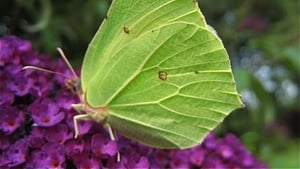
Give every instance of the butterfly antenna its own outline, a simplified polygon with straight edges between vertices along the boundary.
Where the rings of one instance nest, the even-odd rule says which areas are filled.
[[[57,50],[60,54],[63,59],[71,71],[73,73],[74,77],[78,78],[78,77],[70,63],[64,53],[62,49],[61,48],[57,48]]]
[[[32,69],[41,71],[49,73],[58,75],[62,76],[66,78],[69,78],[63,74],[59,72],[57,72],[47,69],[34,66],[25,66],[21,69],[23,70]]]

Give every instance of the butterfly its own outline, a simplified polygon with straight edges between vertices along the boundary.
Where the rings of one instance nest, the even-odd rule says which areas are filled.
[[[77,85],[77,92],[80,97],[81,103],[74,105],[74,108],[85,113],[74,116],[75,138],[80,134],[77,124],[79,120],[93,120],[103,124],[109,131],[111,138],[115,140],[114,130],[122,135],[152,147],[168,149],[183,149],[199,144],[207,134],[217,126],[232,111],[243,106],[235,84],[228,55],[220,39],[212,28],[208,26],[195,0],[114,0],[107,15],[90,44],[85,55],[81,71],[81,78],[75,80],[81,85]]]

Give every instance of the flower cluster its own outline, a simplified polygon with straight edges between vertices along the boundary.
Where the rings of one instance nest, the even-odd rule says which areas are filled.
[[[218,138],[212,133],[204,140],[203,144],[190,149],[182,150],[162,150],[150,148],[123,137],[119,136],[117,142],[110,140],[107,132],[103,129],[101,125],[90,121],[79,121],[80,138],[74,140],[73,116],[77,113],[70,105],[79,101],[76,95],[69,91],[65,85],[62,77],[45,72],[31,69],[21,71],[23,67],[27,65],[32,65],[49,69],[71,76],[71,72],[67,68],[62,60],[54,61],[48,56],[33,50],[30,42],[19,39],[13,36],[7,36],[0,39],[0,144],[0,168],[23,168],[32,169],[43,168],[47,169],[74,168],[94,169],[103,168],[266,168],[265,165],[253,157],[234,135],[229,134],[222,138]],[[120,155],[120,161],[117,160],[119,151]]]

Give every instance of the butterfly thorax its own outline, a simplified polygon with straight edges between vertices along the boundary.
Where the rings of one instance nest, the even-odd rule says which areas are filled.
[[[106,107],[94,108],[87,104],[85,104],[85,109],[84,111],[91,116],[92,119],[96,121],[96,122],[105,123],[108,115],[108,108]]]
[[[93,107],[86,102],[86,94],[84,93],[77,92],[78,96],[79,96],[80,100],[81,103],[77,104],[74,104],[73,107],[74,108],[78,111],[83,112],[88,115],[89,115],[89,118],[87,119],[92,119],[97,122],[104,123],[105,123],[106,120],[108,116],[108,107],[104,106],[105,107],[96,107],[98,108]]]

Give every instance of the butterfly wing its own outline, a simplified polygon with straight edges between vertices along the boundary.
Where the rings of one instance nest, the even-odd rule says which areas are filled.
[[[181,0],[153,1],[119,0],[113,2],[107,19],[102,25],[88,49],[83,65],[82,76],[82,83],[83,89],[86,93],[87,102],[94,107],[100,107],[107,106],[109,111],[108,123],[117,131],[123,135],[153,147],[166,148],[186,148],[198,144],[204,138],[206,134],[219,124],[230,111],[242,106],[236,90],[228,56],[220,40],[214,32],[207,26],[203,17],[197,6],[193,1]]]

